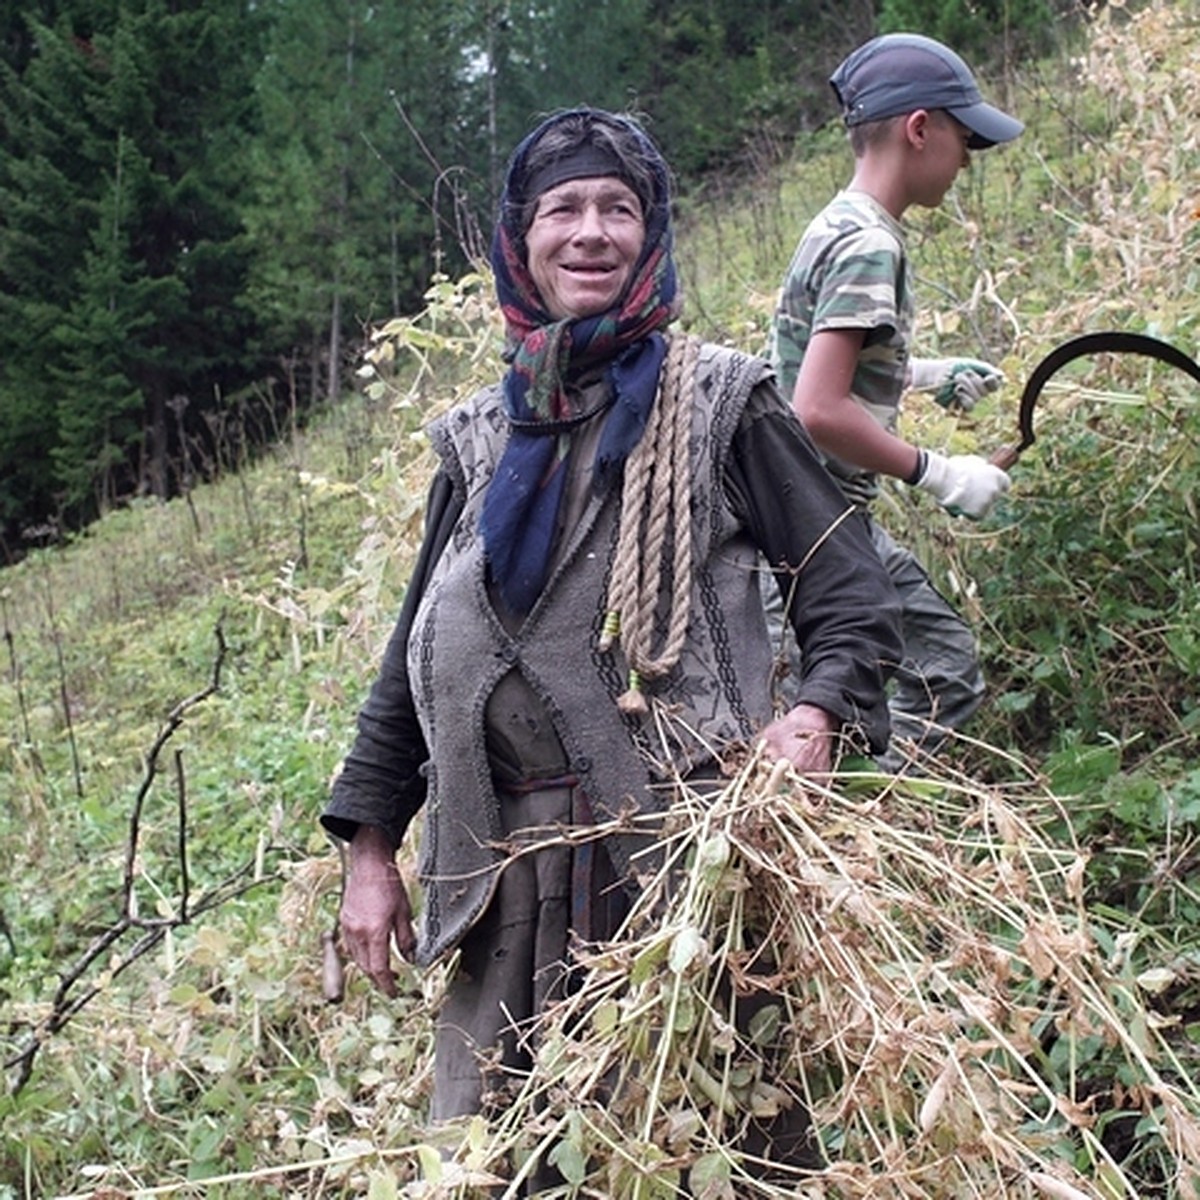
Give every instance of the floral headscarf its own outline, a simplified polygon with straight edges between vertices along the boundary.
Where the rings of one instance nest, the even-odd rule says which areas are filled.
[[[502,385],[511,434],[484,501],[481,528],[489,570],[505,604],[515,612],[528,613],[544,587],[573,439],[564,381],[605,362],[615,401],[597,447],[594,469],[597,487],[608,487],[619,478],[622,464],[643,433],[654,398],[666,347],[661,332],[678,312],[677,284],[672,252],[668,169],[656,147],[633,120],[597,110],[577,109],[548,118],[519,144],[509,163],[491,255],[498,296],[506,322],[510,366]],[[625,292],[613,309],[587,317],[556,319],[549,314],[527,267],[522,223],[529,184],[527,155],[549,129],[561,121],[591,113],[604,122],[621,126],[634,137],[653,176],[653,195],[644,198],[645,241]],[[555,173],[554,183],[596,174],[595,159],[584,147],[572,176],[569,164]],[[537,194],[554,185],[542,182]]]

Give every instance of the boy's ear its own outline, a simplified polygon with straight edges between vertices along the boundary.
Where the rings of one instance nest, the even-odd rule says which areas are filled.
[[[911,145],[919,148],[924,145],[930,121],[930,114],[928,110],[918,109],[909,113],[905,118],[902,126],[905,138]]]

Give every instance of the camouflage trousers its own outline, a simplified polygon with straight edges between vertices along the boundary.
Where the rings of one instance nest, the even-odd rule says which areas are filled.
[[[974,632],[947,598],[940,593],[917,558],[872,520],[870,524],[874,545],[900,596],[906,655],[892,681],[888,699],[892,723],[892,744],[877,760],[884,770],[896,771],[907,761],[906,744],[925,753],[936,751],[951,731],[962,728],[981,705],[985,690]],[[764,571],[763,594],[772,641],[784,668],[776,692],[780,707],[785,710],[795,704],[795,692],[803,672],[798,647],[784,617],[783,602],[773,576]]]

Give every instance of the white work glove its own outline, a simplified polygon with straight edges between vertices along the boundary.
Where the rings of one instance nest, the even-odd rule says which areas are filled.
[[[1001,469],[981,457],[974,455],[946,456],[922,449],[923,463],[915,485],[928,492],[953,515],[978,520],[987,514],[1000,495],[1008,491],[1011,485],[1010,477]]]
[[[1000,388],[1005,377],[999,369],[982,361],[966,359],[933,359],[911,358],[909,362],[909,386],[916,390],[931,393],[935,401],[944,408],[957,408],[968,413],[983,396]]]

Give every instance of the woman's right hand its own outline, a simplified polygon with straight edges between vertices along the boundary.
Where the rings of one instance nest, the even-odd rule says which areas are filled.
[[[355,962],[380,990],[390,997],[397,995],[396,977],[391,965],[391,947],[393,939],[402,958],[411,959],[416,943],[409,898],[395,862],[395,856],[389,840],[382,829],[361,824],[349,844],[346,880],[340,915],[341,931],[346,950]]]

